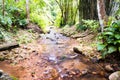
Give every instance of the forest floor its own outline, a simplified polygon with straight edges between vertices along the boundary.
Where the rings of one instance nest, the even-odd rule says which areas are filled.
[[[7,60],[0,61],[0,69],[9,74],[10,75],[17,77],[20,80],[108,80],[109,75],[113,72],[119,70],[120,70],[118,63],[116,60],[111,61],[110,59],[104,60],[96,60],[100,58],[100,53],[96,50],[95,46],[96,38],[95,40],[95,35],[91,34],[89,34],[81,38],[75,39],[69,37],[63,36],[66,34],[60,31],[57,31],[57,29],[51,28],[49,33],[43,34],[35,34],[39,36],[36,40],[34,40],[30,43],[25,44],[21,44],[20,47],[10,50],[0,52],[0,54],[6,58]],[[80,52],[76,53],[75,48],[80,49]],[[26,34],[29,34],[27,31]],[[22,34],[23,33],[19,34],[22,35]]]

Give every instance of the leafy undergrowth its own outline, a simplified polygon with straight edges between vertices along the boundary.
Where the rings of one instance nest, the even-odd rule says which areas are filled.
[[[120,21],[119,20],[112,23],[105,28],[103,33],[99,36],[99,39],[102,41],[98,43],[98,50],[101,51],[102,55],[104,58],[109,55],[113,53],[117,53],[116,54],[118,53],[119,55],[120,51]]]

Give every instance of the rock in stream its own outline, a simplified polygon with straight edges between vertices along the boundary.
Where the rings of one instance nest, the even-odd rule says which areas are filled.
[[[0,80],[13,80],[9,75],[3,72],[3,70],[0,70]]]

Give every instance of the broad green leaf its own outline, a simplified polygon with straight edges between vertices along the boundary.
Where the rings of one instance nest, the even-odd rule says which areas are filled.
[[[114,42],[115,45],[120,43],[120,40],[117,40],[115,41]]]
[[[113,35],[113,32],[104,32],[104,35]]]
[[[99,43],[98,42],[97,48],[99,51],[104,49],[106,46],[106,45]]]
[[[117,25],[118,23],[118,28],[120,25],[120,21],[118,19]]]
[[[117,49],[115,46],[109,46],[108,49],[108,53],[112,53],[118,50]]]
[[[117,39],[120,39],[120,34],[115,34],[115,38]]]
[[[107,54],[108,54],[107,51],[104,51],[102,54],[102,56],[104,59]]]

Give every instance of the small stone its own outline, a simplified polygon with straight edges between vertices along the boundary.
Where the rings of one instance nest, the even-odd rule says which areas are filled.
[[[82,75],[86,75],[88,72],[88,70],[86,69],[81,72]]]
[[[80,74],[80,70],[77,70],[75,71],[77,75]]]
[[[71,71],[71,74],[75,75],[76,73],[73,71]]]
[[[82,51],[78,50],[80,49],[76,47],[73,47],[73,51],[77,53],[82,54]]]
[[[106,65],[105,68],[105,70],[111,72],[109,71],[114,71],[114,69],[110,66],[112,65]]]
[[[0,70],[0,78],[3,74],[3,70]]]
[[[96,75],[98,73],[96,72],[92,72],[93,75]]]
[[[117,71],[113,73],[109,76],[109,80],[120,80],[120,71]]]
[[[105,72],[104,71],[100,71],[99,75],[100,74],[102,76],[106,75],[105,74]]]
[[[61,74],[60,76],[61,78],[65,78],[69,76],[68,74]]]
[[[2,71],[4,70],[0,70],[0,80],[12,80],[10,76],[7,74]]]
[[[28,49],[28,47],[27,46],[23,46],[23,49]]]

